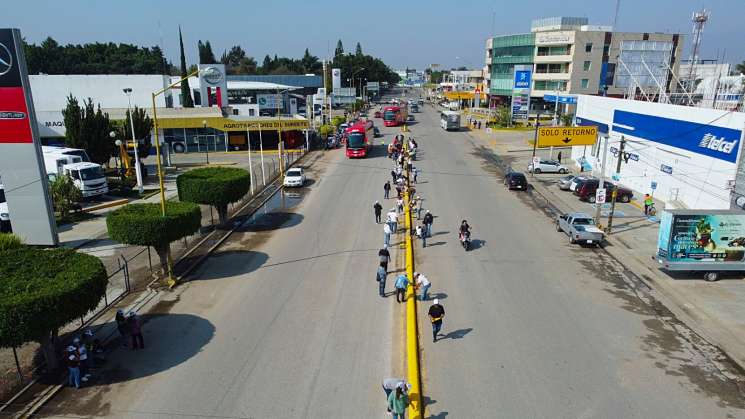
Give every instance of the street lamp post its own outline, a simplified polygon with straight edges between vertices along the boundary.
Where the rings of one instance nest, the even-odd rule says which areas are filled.
[[[352,109],[354,113],[354,111],[356,106],[356,86],[354,82],[355,78],[354,80],[355,75],[364,70],[365,70],[365,67],[361,67],[361,68],[354,72],[353,72],[351,76],[353,88],[354,88],[354,100]]]
[[[281,95],[290,90],[291,89],[287,89],[280,91],[277,87],[277,116],[278,124],[277,128],[278,132],[278,154],[280,173],[280,178],[283,177],[284,169],[284,164],[282,152],[282,141],[281,118],[281,109],[280,105],[281,101]]]
[[[204,135],[207,140],[206,143],[206,163],[208,167],[209,165],[209,141],[206,133],[205,135]],[[203,128],[205,131],[206,132],[207,125],[207,121],[203,119],[202,124]]]
[[[138,151],[139,145],[137,141],[134,126],[134,116],[131,107],[131,100],[132,88],[124,88],[123,91],[128,97],[128,111],[129,115],[131,132],[134,145],[135,169],[138,190],[141,195],[144,193],[144,188],[140,164],[139,156]]]

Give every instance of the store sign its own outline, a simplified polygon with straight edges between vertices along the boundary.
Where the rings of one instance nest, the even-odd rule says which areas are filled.
[[[618,133],[674,147],[732,163],[736,162],[742,135],[742,131],[734,129],[681,120],[616,110],[613,117],[614,131]]]
[[[282,95],[274,94],[257,94],[256,96],[258,105],[260,109],[283,109],[284,103]]]
[[[535,39],[536,45],[559,44],[574,44],[574,32],[548,32],[546,33],[536,33]]]
[[[216,105],[220,107],[228,107],[228,96],[227,81],[225,75],[225,65],[221,64],[200,64],[198,67],[199,73],[201,105],[205,107],[212,105]]]
[[[532,66],[528,65],[516,65],[514,68],[514,73],[512,94],[511,107],[511,116],[513,120],[520,119],[528,119],[530,104],[531,78],[532,74]]]
[[[0,29],[0,170],[13,232],[29,245],[58,245],[58,239],[56,226],[49,194],[46,171],[42,157],[37,123],[23,51],[21,34],[18,29]]]
[[[341,70],[338,68],[332,68],[332,90],[336,90],[340,88],[341,88]]]

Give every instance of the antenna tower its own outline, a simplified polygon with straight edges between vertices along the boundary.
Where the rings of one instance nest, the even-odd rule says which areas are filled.
[[[699,59],[699,55],[702,38],[702,34],[705,26],[710,16],[710,12],[703,8],[701,11],[692,13],[693,31],[693,41],[691,57],[691,62],[688,77],[688,81],[692,87],[694,83],[695,71],[695,67]]]

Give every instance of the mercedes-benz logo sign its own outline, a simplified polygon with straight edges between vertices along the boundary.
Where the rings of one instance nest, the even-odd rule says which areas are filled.
[[[0,43],[0,77],[6,74],[11,70],[13,63],[13,58],[9,49],[4,44]]]
[[[334,77],[335,76],[339,76],[340,75],[340,71],[337,69],[336,68],[333,72]]]
[[[219,69],[215,67],[208,67],[203,70],[202,75],[203,73],[203,79],[210,84],[219,84],[222,80],[223,76]]]

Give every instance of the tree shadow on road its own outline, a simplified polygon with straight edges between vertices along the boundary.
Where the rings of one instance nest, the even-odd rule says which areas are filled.
[[[190,275],[190,281],[209,280],[232,277],[250,273],[262,267],[267,261],[269,257],[266,253],[262,252],[246,250],[227,250],[214,253],[198,268],[196,272]],[[205,268],[209,265],[209,269]]]

